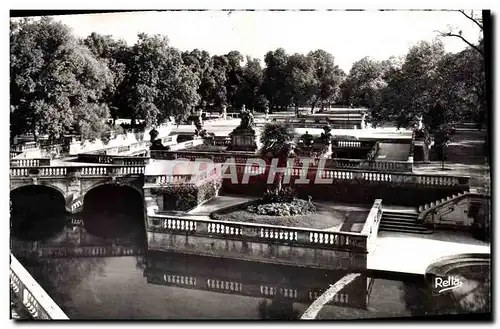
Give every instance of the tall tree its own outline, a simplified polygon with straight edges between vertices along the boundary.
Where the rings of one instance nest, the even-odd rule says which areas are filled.
[[[317,95],[320,89],[320,84],[315,76],[314,63],[312,58],[301,54],[294,54],[288,58],[287,69],[287,79],[290,89],[291,99],[297,114],[298,114],[298,107],[304,105],[312,101],[317,101]]]
[[[342,84],[342,97],[344,102],[349,105],[368,108],[371,109],[380,103],[380,90],[385,87],[386,83],[384,76],[384,66],[379,62],[364,56],[364,58],[354,63],[351,68],[349,74],[346,79]]]
[[[17,22],[11,21],[10,39],[11,43],[10,53],[11,131],[12,135],[27,133],[32,133],[36,139],[39,134],[48,134],[49,138],[56,139],[68,132],[77,132],[85,138],[98,137],[107,130],[106,120],[109,115],[108,108],[103,99],[106,90],[112,88],[112,76],[106,65],[95,57],[88,48],[82,45],[72,36],[68,27],[47,17],[36,20],[24,19]]]
[[[183,64],[190,68],[193,73],[197,76],[200,81],[200,85],[198,89],[198,93],[200,96],[200,101],[198,106],[205,109],[210,102],[210,88],[209,88],[212,84],[209,82],[211,78],[210,76],[212,61],[209,53],[203,50],[201,52],[199,49],[195,49],[189,52],[187,51],[182,53]]]
[[[264,71],[263,91],[266,97],[269,101],[270,109],[272,111],[278,109],[278,108],[283,109],[287,108],[290,104],[291,100],[291,92],[289,82],[287,78],[287,72],[288,56],[283,48],[279,48],[274,51],[269,51],[265,56],[265,61],[266,67]]]
[[[396,121],[398,127],[407,127],[413,125],[417,118],[422,117],[425,124],[428,125],[437,126],[443,123],[435,120],[438,118],[445,118],[441,114],[435,115],[436,104],[440,101],[436,96],[435,90],[436,84],[439,80],[437,76],[437,68],[445,53],[444,48],[441,42],[437,41],[431,43],[423,41],[411,48],[405,58],[404,62],[399,70],[393,70],[386,86],[381,85],[381,91],[378,97],[374,102],[376,115],[371,116],[375,119],[386,120],[391,119]]]
[[[335,102],[335,101],[340,95],[340,85],[344,78],[345,74],[334,62],[334,57],[329,53],[323,50],[314,50],[316,51],[310,52],[308,56],[312,58],[314,67],[314,77],[317,82],[317,86],[314,97],[311,101],[311,112],[313,112],[316,105],[319,101],[322,110],[326,102],[327,103]]]
[[[188,67],[183,64],[182,56],[179,51],[170,47],[167,37],[159,35],[149,36],[145,34],[139,34],[137,43],[132,47],[130,59],[127,66],[127,74],[125,78],[125,87],[128,108],[132,110],[132,125],[136,119],[143,119],[149,125],[160,123],[172,116],[177,120],[181,120],[187,117],[199,102],[200,98],[197,92],[200,82],[196,74]]]
[[[240,52],[236,51],[232,51],[225,55],[227,59],[226,78],[226,83],[225,83],[227,94],[228,103],[235,108],[239,107],[238,104],[238,98],[239,90],[241,89],[243,80],[243,70],[241,66],[241,62],[243,61],[243,56]]]
[[[96,57],[104,61],[110,70],[113,76],[113,84],[105,92],[104,98],[109,106],[111,116],[112,116],[115,121],[119,116],[127,117],[131,114],[126,112],[127,108],[123,103],[125,97],[123,89],[123,84],[126,72],[126,64],[130,57],[129,52],[130,50],[124,40],[115,40],[109,35],[103,35],[93,32],[88,37],[83,40],[83,44],[87,46]]]
[[[244,103],[249,109],[254,110],[263,111],[265,103],[263,100],[262,90],[263,76],[263,71],[259,59],[252,59],[249,57],[247,57],[246,63],[243,69],[242,76],[242,82],[238,97],[238,102],[237,106],[239,107]]]

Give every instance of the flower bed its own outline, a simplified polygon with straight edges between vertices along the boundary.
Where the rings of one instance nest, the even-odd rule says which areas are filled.
[[[304,215],[311,214],[315,213],[317,209],[315,205],[311,202],[299,199],[295,199],[290,202],[279,202],[271,203],[257,204],[251,205],[246,208],[247,211],[261,215],[280,216],[285,216]]]
[[[200,184],[192,184],[168,185],[161,188],[156,188],[151,190],[152,195],[156,195],[161,194],[164,199],[162,211],[168,211],[172,210],[185,212],[189,211],[198,206],[198,205],[215,197],[221,186],[221,180],[218,178],[214,178],[206,181]]]

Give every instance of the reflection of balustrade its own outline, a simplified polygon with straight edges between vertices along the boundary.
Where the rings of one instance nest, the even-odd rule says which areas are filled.
[[[328,303],[329,304],[337,303],[340,304],[348,304],[349,302],[349,297],[347,293],[336,293]],[[309,293],[309,299],[312,301],[318,299],[323,293],[324,292],[312,291],[310,292]]]
[[[211,289],[218,290],[228,291],[233,292],[242,292],[243,288],[243,287],[242,283],[235,282],[229,281],[225,281],[213,279],[208,279],[207,282],[207,287]]]
[[[55,258],[86,257],[102,257],[129,256],[140,255],[144,252],[143,248],[132,246],[85,246],[63,245],[56,246],[37,243],[19,243],[11,242],[14,244],[12,248],[19,257]]]
[[[167,283],[182,285],[195,286],[196,284],[196,278],[188,276],[174,275],[165,274],[164,277],[164,281]]]
[[[10,272],[10,284],[12,290],[22,302],[23,305],[32,317],[36,320],[67,320],[68,318],[55,302],[50,297],[28,272],[17,260],[13,255],[11,255]]]

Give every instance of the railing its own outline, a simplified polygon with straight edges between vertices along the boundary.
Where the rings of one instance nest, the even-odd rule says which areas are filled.
[[[220,167],[215,167],[208,172],[206,171],[201,171],[197,173],[189,174],[160,175],[151,175],[145,176],[145,184],[157,185],[182,184],[188,183],[197,184],[205,181],[205,180],[220,176]]]
[[[349,140],[337,140],[333,139],[332,142],[332,147],[341,148],[366,148],[371,149],[376,141],[369,141]]]
[[[10,285],[12,290],[16,294],[32,317],[36,320],[68,320],[67,316],[28,272],[11,253],[10,270]]]
[[[10,154],[10,159],[12,159],[19,155],[20,154],[24,153],[21,151],[17,151],[11,150],[9,156]]]
[[[203,145],[204,141],[203,139],[193,139],[195,140],[191,140],[175,144],[169,145],[170,149],[173,151],[185,149],[188,149],[195,146],[202,145]]]
[[[122,156],[105,155],[91,154],[79,154],[77,159],[81,162],[92,163],[108,164],[123,165],[141,166],[147,165],[149,161],[149,157]]]
[[[376,239],[378,234],[378,230],[381,218],[383,213],[382,204],[382,199],[376,199],[368,215],[362,230],[361,233],[367,237],[367,250],[369,253],[374,251],[376,244]]]
[[[108,166],[104,167],[92,166],[73,166],[69,167],[56,166],[52,167],[40,167],[36,168],[30,167],[18,167],[10,168],[10,177],[33,177],[56,178],[69,176],[70,177],[97,177],[108,176],[135,175],[139,176],[144,174],[145,166]]]
[[[198,236],[233,238],[241,240],[266,243],[295,244],[298,246],[312,246],[317,248],[343,250],[364,252],[366,249],[366,236],[358,233],[346,232],[330,232],[316,229],[296,228],[281,226],[224,221],[219,221],[207,219],[179,217],[154,214],[154,215],[148,214],[148,229],[156,232],[169,233],[193,234]]]
[[[27,142],[22,144],[18,144],[12,147],[12,150],[15,151],[19,151],[23,152],[29,150],[37,149],[39,147],[39,143],[33,141],[31,142]]]
[[[144,251],[143,248],[132,246],[85,246],[63,246],[37,245],[32,243],[27,247],[18,246],[12,248],[19,257],[31,257],[35,256],[39,258],[43,257],[52,258],[81,257],[102,257],[125,256],[141,255]]]
[[[284,175],[292,178],[305,177],[309,178],[313,183],[316,178],[330,179],[334,181],[337,180],[351,180],[364,181],[368,183],[372,183],[389,182],[398,185],[412,184],[439,187],[462,186],[468,188],[470,178],[467,176],[451,176],[429,175],[422,175],[409,173],[381,172],[358,170],[340,170],[325,168],[319,168],[311,167],[307,169],[298,167],[286,169]],[[246,167],[257,167],[255,166],[236,165],[236,173],[242,174],[251,169],[246,169]],[[262,175],[267,181],[267,176],[270,168],[268,166]],[[321,182],[318,184],[327,184],[330,182]]]
[[[213,145],[218,146],[229,146],[231,143],[231,139],[230,137],[222,136],[217,136],[213,138]]]
[[[427,215],[436,209],[441,208],[452,203],[457,204],[459,200],[466,198],[481,198],[488,199],[492,198],[489,195],[476,193],[471,193],[467,191],[467,192],[458,193],[426,204],[418,207],[419,214],[417,219],[421,222],[424,222]]]
[[[405,161],[386,161],[376,160],[372,161],[361,159],[338,158],[334,158],[328,163],[331,164],[327,167],[335,168],[358,169],[378,170],[382,171],[401,172],[411,172],[413,168],[413,163]]]
[[[258,158],[254,153],[250,153],[234,152],[233,153],[218,151],[209,152],[197,151],[165,151],[153,150],[149,153],[152,159],[164,159],[168,160],[183,159],[194,161],[197,159],[204,159],[211,160],[216,163],[223,163],[232,158],[237,163],[246,163],[248,158]]]
[[[32,158],[30,159],[19,159],[11,160],[10,162],[10,166],[21,167],[31,167],[46,166],[50,166],[51,159],[49,158]]]

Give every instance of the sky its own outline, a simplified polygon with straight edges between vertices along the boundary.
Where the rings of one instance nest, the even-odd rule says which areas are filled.
[[[262,11],[247,12],[243,11],[224,12],[220,11],[166,11],[162,12],[137,12],[54,16],[74,30],[76,36],[85,37],[92,32],[109,35],[124,40],[130,45],[134,43],[138,33],[161,34],[168,36],[172,46],[181,50],[204,49],[212,55],[216,54],[221,55],[235,49],[246,55],[263,60],[265,52],[282,47],[289,53],[305,53],[317,49],[326,50],[334,56],[337,64],[347,73],[354,62],[366,56],[379,60],[385,60],[392,56],[404,56],[410,47],[421,40],[432,41],[437,35],[436,30],[447,31],[450,26],[458,28],[468,40],[477,41],[480,34],[479,28],[459,13],[440,11],[355,11],[313,11],[309,12],[291,11],[280,12]],[[459,52],[467,46],[458,38],[443,38],[445,49],[451,52]]]

